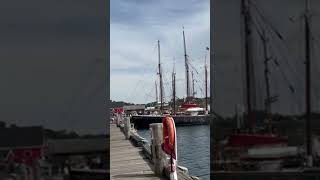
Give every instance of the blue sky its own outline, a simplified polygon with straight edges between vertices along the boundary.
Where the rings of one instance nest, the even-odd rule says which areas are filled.
[[[187,48],[187,53],[191,59],[191,63],[195,70],[194,75],[197,80],[196,85],[197,96],[203,97],[204,93],[204,65],[206,53],[206,49],[210,44],[210,0],[163,0],[159,1],[153,0],[111,0],[110,51],[111,79],[110,86],[111,100],[126,101],[137,103],[143,103],[155,101],[155,81],[158,80],[156,73],[157,69],[158,56],[156,46],[159,39],[161,46],[161,58],[164,75],[164,83],[166,100],[170,100],[171,88],[171,73],[175,62],[177,74],[177,96],[181,97],[185,97],[185,87],[184,58],[182,32],[182,25],[185,29]],[[206,61],[210,62],[208,56]]]

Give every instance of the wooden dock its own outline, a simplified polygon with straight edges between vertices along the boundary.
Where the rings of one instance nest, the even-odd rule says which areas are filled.
[[[114,124],[110,124],[110,166],[111,164],[110,171],[110,179],[119,180],[125,180],[129,179],[138,180],[163,180],[168,178],[156,176],[154,172],[153,165],[148,157],[150,157],[150,152],[145,151],[145,147],[139,146],[138,147],[133,145],[132,141],[126,140],[123,131]],[[189,175],[185,167],[178,166],[177,173],[179,180],[189,180],[200,179]],[[133,135],[131,139],[135,139]]]
[[[154,173],[152,168],[152,164],[145,158],[142,152],[142,148],[136,147],[128,140],[126,140],[124,135],[116,125],[112,124],[110,126],[110,158],[111,156],[110,163],[110,179],[119,180],[148,180],[158,180],[164,178],[157,177]]]

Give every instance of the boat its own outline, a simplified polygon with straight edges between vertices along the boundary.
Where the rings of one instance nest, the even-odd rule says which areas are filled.
[[[205,115],[205,111],[204,108],[197,107],[193,107],[191,108],[187,108],[189,109],[185,110],[185,115],[195,116],[204,115]]]
[[[200,106],[199,105],[194,103],[186,102],[187,103],[183,103],[180,108],[180,110],[184,111],[189,109],[190,108],[200,108]]]
[[[191,72],[192,76],[192,90],[190,87],[190,81],[189,74],[190,76],[189,67],[190,63],[188,60],[188,56],[186,50],[185,38],[184,29],[183,30],[184,54],[185,59],[186,73],[186,88],[187,92],[186,97],[183,103],[178,109],[176,103],[176,82],[175,75],[176,75],[175,68],[174,64],[172,75],[172,101],[171,105],[164,101],[164,95],[163,78],[161,62],[160,49],[160,40],[157,41],[158,51],[158,70],[157,74],[159,79],[159,84],[156,79],[155,86],[156,100],[153,104],[153,106],[147,107],[144,114],[145,115],[155,116],[160,115],[170,115],[174,116],[179,115],[195,116],[199,114],[201,115],[208,114],[208,110],[207,77],[207,65],[205,64],[205,103],[205,108],[200,107],[197,103],[192,102],[195,97],[196,92],[194,88],[195,84],[194,83],[195,81],[193,77],[193,72]],[[205,50],[209,50],[208,46]],[[159,94],[157,93],[159,89]]]
[[[273,171],[281,169],[283,164],[294,158],[298,157],[301,154],[302,150],[295,146],[288,146],[288,138],[283,136],[279,136],[275,134],[249,133],[241,133],[237,134],[233,134],[227,137],[223,142],[223,149],[224,157],[230,157],[224,160],[227,162],[233,161],[232,165],[226,163],[224,166],[227,167],[229,171],[242,169],[243,170],[248,170]],[[234,170],[232,166],[235,166]]]
[[[281,135],[273,130],[272,124],[271,109],[271,104],[277,100],[277,96],[271,96],[269,86],[269,75],[267,49],[266,32],[263,30],[257,32],[263,43],[263,48],[265,61],[265,71],[266,93],[265,106],[266,122],[261,129],[257,129],[255,122],[254,113],[252,109],[252,103],[254,100],[252,95],[254,87],[252,83],[253,71],[253,61],[250,55],[251,51],[250,41],[248,37],[252,29],[249,29],[249,21],[252,19],[249,8],[252,4],[247,0],[242,0],[241,2],[244,36],[244,46],[245,54],[244,58],[246,66],[246,84],[247,112],[246,116],[247,120],[245,127],[239,127],[221,141],[217,143],[214,156],[215,161],[214,164],[214,170],[219,171],[279,171],[289,164],[294,169],[302,167],[304,162],[303,153],[308,152],[308,150],[304,150],[303,147],[291,146],[288,145],[288,137]],[[295,159],[294,163],[289,161]],[[250,24],[256,25],[254,22]]]

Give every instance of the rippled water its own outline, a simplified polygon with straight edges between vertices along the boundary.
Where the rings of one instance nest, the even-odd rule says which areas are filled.
[[[196,126],[178,126],[177,129],[178,154],[178,161],[179,165],[183,166],[188,168],[189,174],[195,176],[200,177],[205,180],[209,180],[210,178],[209,171],[210,173],[210,154],[209,156],[210,148],[210,130],[208,125],[198,125]],[[150,134],[149,130],[138,130],[138,132],[141,136],[145,138],[150,142]]]

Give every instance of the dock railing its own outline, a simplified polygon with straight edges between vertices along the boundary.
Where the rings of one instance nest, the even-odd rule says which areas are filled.
[[[115,119],[117,119],[117,125],[125,135],[126,139],[130,140],[133,144],[137,146],[142,148],[144,154],[150,161],[154,168],[154,172],[156,175],[169,177],[169,173],[165,167],[166,160],[165,155],[161,147],[162,141],[162,123],[156,123],[150,124],[151,136],[151,142],[148,142],[145,138],[141,137],[135,129],[133,123],[130,123],[130,117],[126,116],[119,116]],[[188,168],[177,165],[177,172],[179,177],[184,177],[180,179],[199,180],[200,178],[193,176],[189,176]]]

